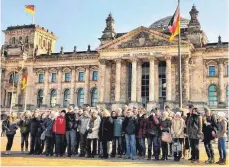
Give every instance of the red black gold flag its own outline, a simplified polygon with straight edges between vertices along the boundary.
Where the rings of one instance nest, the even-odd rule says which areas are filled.
[[[168,25],[168,28],[171,34],[170,39],[171,40],[173,40],[175,36],[179,34],[180,32],[180,6],[179,3],[175,12]]]
[[[25,7],[25,11],[33,15],[35,14],[35,6],[33,5],[26,5]]]

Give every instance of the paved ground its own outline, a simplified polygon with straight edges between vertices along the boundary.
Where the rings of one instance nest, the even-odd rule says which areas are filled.
[[[31,156],[24,154],[22,154],[18,151],[20,151],[20,139],[19,132],[15,138],[12,150],[12,155],[4,155],[6,144],[7,139],[4,137],[1,138],[1,152],[2,150],[1,166],[162,166],[167,166],[165,167],[172,166],[193,166],[188,160],[181,160],[181,162],[174,162],[173,160],[163,161],[158,161],[150,160],[152,161],[144,160],[127,160],[120,158],[114,158],[106,160],[101,159],[97,158],[93,159],[89,159],[76,157],[67,158],[69,157],[58,158],[50,157],[46,157],[42,155],[36,156]],[[203,144],[201,144],[200,149],[200,164],[194,166],[201,166],[205,166],[204,162],[206,159],[206,154],[204,149]],[[218,152],[216,148],[216,144],[214,144],[215,151],[216,155],[216,159],[218,159]],[[216,164],[212,165],[210,166],[220,166]]]

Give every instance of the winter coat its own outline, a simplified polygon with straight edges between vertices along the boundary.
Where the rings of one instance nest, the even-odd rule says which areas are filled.
[[[89,123],[87,127],[87,129],[91,129],[92,130],[91,134],[90,131],[87,136],[88,139],[97,139],[98,137],[99,130],[100,124],[101,121],[99,116],[94,120],[91,118]]]
[[[143,138],[146,137],[147,133],[147,129],[148,119],[141,118],[140,120],[139,118],[139,128],[137,137],[139,138]]]
[[[115,137],[119,137],[122,136],[122,124],[124,120],[124,117],[120,117],[122,116],[118,117],[116,118],[118,119],[114,119],[114,135]]]
[[[16,133],[17,128],[18,130],[17,122],[16,121],[12,122],[11,122],[8,120],[7,119],[4,123],[4,130],[6,131],[6,135],[15,135]]]
[[[82,115],[79,120],[79,124],[78,127],[79,131],[81,134],[85,134],[87,131],[87,127],[89,123],[90,119],[90,118],[91,117]]]
[[[42,133],[43,133],[44,129],[43,131],[42,125],[46,118],[44,119],[40,119],[38,129],[36,136],[40,138]]]
[[[223,137],[227,137],[227,133],[226,135],[227,129],[227,121],[224,117],[220,122],[219,121],[217,125],[218,129],[218,130],[216,134],[217,138]]]
[[[160,122],[160,126],[161,132],[166,132],[170,133],[171,132],[170,127],[171,129],[171,120],[168,118],[167,118],[164,120],[161,119]]]
[[[204,135],[204,141],[206,142],[214,139],[215,138],[212,134],[213,130],[216,134],[217,128],[217,123],[215,115],[211,115],[213,116],[204,116],[203,119],[203,127],[202,131]]]
[[[101,141],[112,141],[114,132],[113,133],[114,129],[113,120],[111,117],[103,117],[100,124],[99,133],[99,137]]]
[[[189,138],[194,139],[201,139],[202,129],[202,119],[200,115],[197,115],[191,114],[188,120],[187,121],[187,134]]]
[[[53,135],[52,129],[54,120],[53,120],[50,118],[46,118],[42,124],[42,127],[43,131],[47,131],[45,132],[45,136],[50,137]]]
[[[52,129],[54,133],[59,134],[65,134],[66,132],[66,119],[60,115],[59,117],[58,115],[53,124],[53,125]]]
[[[38,133],[38,129],[40,126],[40,122],[39,118],[32,118],[30,122],[30,131],[31,135],[37,135]]]
[[[184,134],[185,122],[183,119],[184,118],[174,118],[172,122],[171,129],[171,133],[173,138],[184,138]]]
[[[77,123],[75,117],[76,119],[76,116],[74,112],[68,112],[66,115],[66,131],[76,130],[77,128]]]
[[[28,133],[29,133],[30,129],[30,119],[28,118],[26,118],[19,121],[20,132],[23,134]]]
[[[136,134],[137,130],[138,122],[137,123],[137,118],[134,116],[130,117],[126,117],[123,122],[122,131],[123,132],[128,135],[131,135]]]
[[[147,135],[161,136],[159,135],[161,134],[159,120],[156,116],[150,115],[148,119],[147,126]]]

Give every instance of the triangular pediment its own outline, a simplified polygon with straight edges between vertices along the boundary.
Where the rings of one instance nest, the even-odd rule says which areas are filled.
[[[126,34],[111,41],[99,47],[98,50],[115,49],[137,48],[142,47],[147,47],[162,46],[177,45],[178,43],[177,39],[176,38],[173,42],[169,40],[170,36],[154,30],[141,26],[131,31]],[[189,42],[181,40],[183,41],[180,42],[188,44],[187,43]]]

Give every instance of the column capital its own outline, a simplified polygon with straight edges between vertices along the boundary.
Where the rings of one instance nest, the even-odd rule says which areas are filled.
[[[100,64],[105,65],[108,63],[108,60],[104,59],[99,59]]]
[[[151,61],[154,61],[158,59],[154,56],[150,56],[147,58]]]
[[[138,62],[140,60],[136,57],[132,57],[131,59],[130,57],[131,62]]]
[[[172,58],[172,56],[170,55],[166,55],[165,58],[165,60],[171,60]]]
[[[121,63],[122,61],[122,59],[120,58],[116,58],[114,61],[117,63]]]
[[[90,65],[85,65],[84,68],[86,69],[90,69]]]
[[[184,55],[181,56],[185,59],[183,60],[189,60],[190,56],[190,54],[186,54]]]
[[[223,64],[224,63],[224,59],[223,58],[219,58],[217,62],[219,63],[217,64]]]

